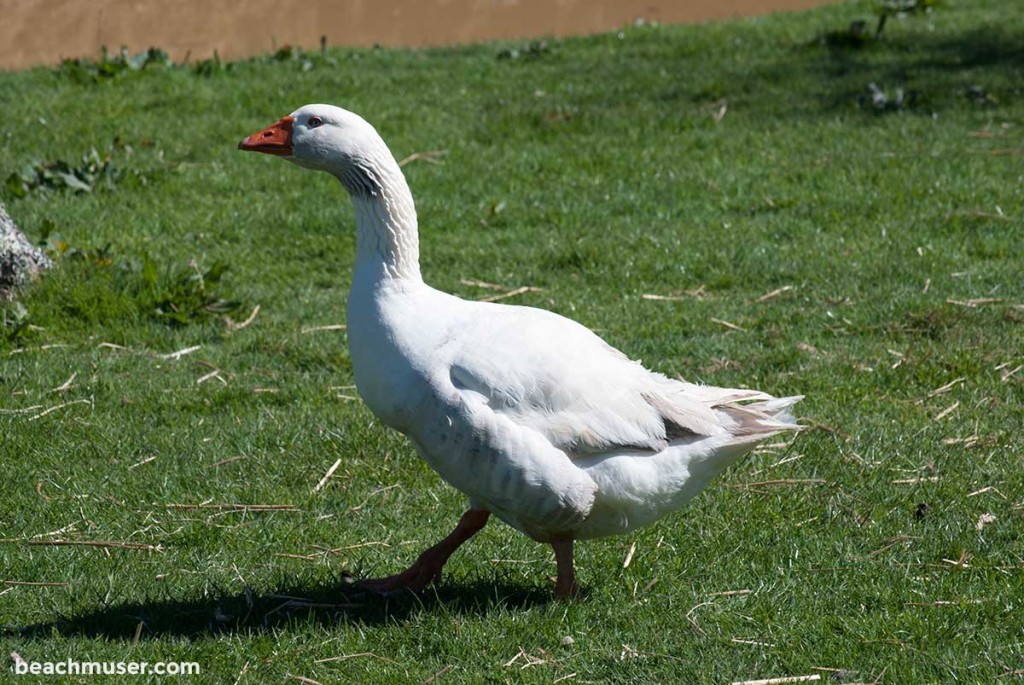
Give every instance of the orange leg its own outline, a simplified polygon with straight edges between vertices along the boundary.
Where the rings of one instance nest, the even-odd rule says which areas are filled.
[[[361,587],[372,592],[386,595],[401,590],[420,591],[433,582],[440,580],[443,567],[453,553],[464,543],[485,526],[491,513],[487,511],[470,509],[464,513],[454,531],[442,540],[422,553],[413,565],[404,572],[384,578],[363,580],[360,584]]]
[[[575,578],[573,544],[573,538],[551,542],[555,554],[557,570],[557,578],[554,593],[558,599],[566,600],[576,597],[580,592]]]

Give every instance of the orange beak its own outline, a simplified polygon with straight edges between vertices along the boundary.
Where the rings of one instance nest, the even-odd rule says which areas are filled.
[[[292,147],[293,117],[286,116],[268,127],[243,139],[238,145],[238,149],[248,151],[260,152],[280,156],[290,156],[293,151]]]

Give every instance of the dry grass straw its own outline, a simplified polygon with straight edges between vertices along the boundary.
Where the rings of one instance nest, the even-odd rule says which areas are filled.
[[[77,377],[77,371],[71,374],[71,375],[65,382],[49,391],[49,393],[62,393],[67,391],[72,385],[74,381]]]
[[[295,681],[309,685],[323,685],[319,681],[303,676],[288,674],[288,678]]]
[[[636,541],[633,541],[631,545],[623,562],[622,566],[624,569],[629,567],[635,554],[637,545]]]
[[[201,510],[234,511],[254,512],[263,511],[299,511],[297,506],[289,504],[256,504],[234,503],[210,503],[188,504],[177,504],[165,504],[166,508],[174,510]]]
[[[794,683],[820,681],[822,677],[818,674],[812,674],[808,675],[781,677],[764,679],[741,681],[735,681],[730,685],[781,685],[789,683]]]
[[[433,675],[422,681],[421,685],[429,685],[437,680],[441,677],[455,668],[455,664],[449,664],[444,667],[433,674]]]
[[[346,330],[347,326],[344,324],[330,324],[328,325],[321,325],[309,327],[305,327],[300,330],[301,334],[308,334],[316,332]]]
[[[747,483],[734,484],[729,486],[735,489],[744,490],[749,490],[757,488],[802,485],[818,485],[828,483],[825,479],[811,478],[813,479],[776,479]]]
[[[232,318],[227,316],[224,318],[228,333],[241,330],[252,324],[260,311],[260,305],[258,304],[254,306],[254,307],[250,315],[244,320],[240,322],[236,322],[231,319]]]
[[[333,475],[342,462],[341,458],[338,458],[314,487],[312,492],[316,493],[322,489]]]
[[[164,551],[163,545],[157,545],[116,541],[86,540],[26,540],[21,543],[31,546],[81,546],[108,549],[117,549],[146,551],[160,553]]]
[[[539,292],[543,290],[542,288],[531,286],[521,286],[507,292],[479,298],[479,301],[484,302],[495,302],[520,295],[529,292]]]
[[[35,421],[44,417],[54,412],[67,407],[80,404],[92,404],[92,400],[86,399],[80,399],[59,404],[49,408],[27,419],[29,421]]]
[[[917,536],[899,535],[888,539],[884,542],[883,546],[868,553],[868,557],[873,557],[878,555],[895,546],[902,544],[919,540]]]
[[[440,150],[424,151],[411,154],[399,161],[399,166],[403,167],[415,161],[421,161],[433,164],[440,164],[440,158],[447,154],[447,150]]]
[[[761,303],[766,302],[776,297],[794,289],[794,286],[790,285],[786,285],[776,289],[761,296],[754,301],[757,303]]]
[[[730,642],[738,644],[757,646],[772,648],[778,646],[774,643],[770,643],[758,640],[743,638],[730,638]]]
[[[387,658],[371,652],[361,652],[353,654],[342,655],[314,660],[314,664],[342,662],[358,658],[371,658],[380,660],[392,664],[399,665],[399,662]]]
[[[245,455],[239,455],[223,459],[222,459],[207,465],[203,468],[213,468],[237,462],[249,458]]]
[[[643,299],[655,301],[683,301],[689,299],[704,299],[707,295],[706,286],[702,284],[699,288],[682,291],[674,291],[668,295],[663,295],[650,293],[646,293],[641,295]]]
[[[746,332],[746,329],[736,324],[723,320],[717,318],[711,317],[710,320],[731,330],[742,332]]]

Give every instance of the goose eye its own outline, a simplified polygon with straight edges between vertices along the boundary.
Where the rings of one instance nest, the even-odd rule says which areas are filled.
[[[323,124],[323,120],[318,116],[311,116],[308,120],[307,125],[311,128],[317,128]]]

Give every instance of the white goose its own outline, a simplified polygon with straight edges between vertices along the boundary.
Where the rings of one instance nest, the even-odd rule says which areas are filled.
[[[537,541],[553,545],[558,573],[554,594],[563,598],[576,594],[573,540],[626,533],[660,518],[693,497],[716,475],[771,435],[799,429],[787,410],[801,397],[774,398],[759,391],[693,385],[647,370],[574,321],[536,308],[466,301],[427,286],[420,275],[417,218],[411,193],[398,164],[375,129],[358,115],[334,106],[309,104],[243,140],[238,148],[281,156],[304,167],[333,173],[349,192],[357,216],[357,253],[347,310],[350,351],[358,391],[375,416],[410,439],[421,456],[443,479],[469,497],[469,507],[452,533],[425,552],[403,573],[362,583],[368,589],[385,594],[402,589],[418,590],[440,578],[442,567],[455,550],[484,526],[491,513]]]

